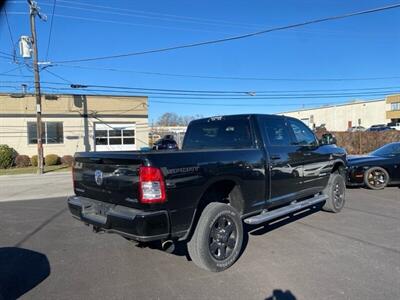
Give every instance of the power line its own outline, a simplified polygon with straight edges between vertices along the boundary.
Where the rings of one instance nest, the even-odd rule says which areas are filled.
[[[215,25],[224,26],[232,26],[237,27],[248,28],[246,29],[253,28],[254,30],[254,27],[245,26],[229,25],[220,24],[212,22],[207,22],[209,23],[190,20],[182,20],[178,18],[164,17],[152,16],[128,13],[124,13],[111,11],[107,8],[107,10],[103,9],[105,8],[99,9],[91,9],[73,6],[58,5],[58,7],[61,7],[71,9],[87,11],[91,12],[107,14],[111,14],[121,16],[127,16],[141,18],[150,19],[154,19],[163,21],[174,22],[180,22],[196,24],[208,25],[217,26]],[[47,5],[49,4],[45,4],[43,5]]]
[[[33,75],[22,75],[10,74],[6,74],[2,73],[1,75],[0,73],[0,76],[12,77],[29,78],[33,78]]]
[[[117,86],[101,85],[87,84],[83,84],[89,88],[101,88],[110,89],[133,90],[137,90],[149,92],[151,91],[164,92],[168,92],[191,93],[201,93],[224,94],[241,94],[251,96],[250,93],[255,95],[265,93],[270,93],[271,91],[244,91],[212,90],[199,90],[179,89],[175,89],[153,88],[136,87],[124,86]],[[399,87],[385,87],[388,89],[395,88],[399,89]],[[281,92],[288,92],[286,91],[272,91],[278,93]],[[292,92],[300,92],[297,89],[297,91]],[[368,90],[372,88],[367,88]],[[301,92],[305,92],[304,91],[300,91]]]
[[[44,89],[71,91],[76,90],[84,90],[86,95],[97,92],[128,94],[140,97],[145,97],[150,95],[155,98],[166,99],[200,100],[245,100],[249,101],[258,100],[287,100],[308,99],[331,98],[340,98],[359,97],[382,96],[399,93],[400,91],[381,92],[359,93],[324,94],[275,94],[255,96],[215,96],[217,95],[202,96],[178,94],[167,94],[166,96],[162,93],[144,93],[140,94],[140,91],[120,90],[96,89],[79,88],[75,89],[59,87],[45,86]],[[105,95],[112,95],[110,94],[102,94]]]
[[[353,90],[349,89],[346,91],[353,91],[351,92],[344,92],[347,90],[299,90],[277,91],[263,91],[255,92],[233,91],[206,91],[184,90],[156,89],[125,87],[108,86],[88,85],[81,85],[85,88],[78,88],[86,91],[109,92],[142,93],[149,95],[162,95],[187,96],[217,97],[220,99],[233,99],[238,96],[242,99],[246,99],[251,98],[256,99],[267,96],[274,97],[278,96],[281,97],[285,96],[290,97],[298,95],[303,96],[363,96],[378,95],[398,93],[400,89],[399,87],[393,87],[389,90],[381,90],[381,88],[377,88],[377,90],[371,89],[358,89]],[[325,93],[319,94],[314,92],[327,92],[332,91],[337,93]],[[55,84],[53,83],[44,81],[43,83],[50,84]],[[71,90],[71,87],[61,89]],[[61,83],[55,83],[58,84],[64,85]],[[396,88],[396,90],[392,89]]]
[[[143,11],[119,8],[107,6],[101,6],[71,1],[63,1],[59,0],[58,2],[71,3],[75,6],[67,5],[58,5],[56,6],[68,9],[76,9],[90,12],[121,15],[124,16],[130,16],[140,18],[155,19],[168,22],[185,22],[209,26],[224,26],[251,29],[259,29],[266,25],[257,24],[241,23],[209,19],[191,17]],[[145,24],[141,23],[132,23],[117,21],[94,18],[88,18],[61,14],[56,16],[63,18],[77,19],[82,20],[107,23],[151,27],[190,31],[221,33],[230,34],[230,33],[213,30],[190,29],[186,27],[185,28],[165,26]],[[102,8],[100,9],[93,9],[82,7],[76,7],[76,5],[88,6],[89,7]],[[111,11],[114,10],[128,12],[135,12],[129,14],[125,13],[115,12]],[[338,33],[338,31],[324,31],[324,36],[327,33]],[[371,34],[364,32],[362,36],[371,36]],[[22,1],[10,1],[13,3],[25,3]],[[53,5],[49,3],[42,3],[42,5],[49,6]],[[315,31],[304,31],[311,33],[319,33]],[[377,36],[382,37],[382,33]]]
[[[50,27],[48,40],[46,53],[45,60],[47,61],[50,45],[51,42],[52,32],[54,18],[54,14],[57,0],[53,0],[53,4],[51,18],[51,22]]]
[[[136,23],[120,21],[111,20],[103,19],[88,17],[75,16],[71,15],[59,14],[55,14],[55,16],[62,18],[73,19],[89,21],[105,23],[116,24],[124,25],[139,26],[153,28],[158,28],[176,30],[186,31],[199,32],[218,33],[226,34],[228,33],[224,32],[214,30],[210,30],[198,29],[183,27],[185,28],[179,27],[168,26],[162,25],[156,25],[150,24]]]
[[[2,76],[12,76],[7,73],[9,73],[20,68],[19,64],[18,66],[11,69],[5,72],[1,73],[0,74]]]
[[[0,58],[4,59],[8,61],[11,59],[13,58],[7,57],[9,56],[1,55],[0,53]]]
[[[54,14],[55,17],[71,19],[88,21],[104,23],[124,25],[139,26],[153,28],[158,28],[176,30],[195,32],[200,32],[217,33],[228,34],[230,33],[213,30],[196,29],[192,28],[183,27],[177,27],[161,25],[157,25],[140,23],[136,23],[120,21],[111,20],[95,18],[91,17],[86,17],[70,15],[60,14]],[[9,14],[23,14],[25,15],[27,13],[21,12],[9,12]],[[60,5],[56,6],[59,7]]]
[[[282,107],[282,104],[273,104],[269,103],[259,104],[237,104],[215,103],[193,102],[182,102],[168,101],[150,100],[150,102],[155,103],[170,104],[181,105],[185,105],[208,106],[229,107],[264,107],[268,106],[268,107],[272,106],[277,107]],[[313,102],[311,103],[290,103],[283,105],[286,106],[290,106],[321,105],[331,105],[334,103],[318,102]],[[341,104],[348,103],[350,102],[344,101],[342,102],[336,102],[333,104]]]
[[[396,4],[350,13],[318,19],[303,22],[289,25],[271,28],[263,30],[240,35],[233,36],[221,39],[210,40],[206,41],[188,44],[162,48],[142,51],[138,52],[133,52],[122,54],[103,56],[88,58],[65,60],[57,61],[54,63],[67,63],[87,61],[91,61],[111,59],[133,56],[155,53],[170,51],[180,49],[189,48],[213,44],[221,43],[236,40],[243,39],[255,36],[266,34],[271,32],[280,31],[293,28],[319,23],[346,18],[388,10],[398,8],[400,7],[400,3]]]
[[[249,107],[255,106],[253,107],[275,106],[280,107],[283,105],[280,103],[271,103],[270,101],[263,103],[248,103],[244,104],[222,103],[214,103],[216,102],[208,103],[203,102],[205,101],[197,102],[191,102],[187,101],[181,102],[177,102],[176,100],[183,99],[181,100],[192,99],[199,99],[195,98],[185,97],[186,98],[169,97],[171,99],[173,99],[176,101],[167,101],[149,99],[150,102],[157,103],[184,105],[216,106]],[[336,101],[331,103],[323,102],[311,102],[289,103],[285,103],[284,106],[294,106],[317,105],[324,105],[352,103],[348,101]],[[282,97],[266,98],[264,97],[257,100],[280,100]],[[51,90],[65,90],[65,88],[61,88],[43,87],[44,89]],[[292,97],[293,100],[298,99],[310,99],[315,98],[313,97]],[[344,97],[314,97],[316,98],[342,98]],[[91,96],[98,96],[98,94],[85,94]],[[160,98],[168,98],[168,97],[154,97],[157,99]],[[243,98],[248,100],[252,100],[254,98]],[[204,100],[212,100],[212,97],[207,99],[201,99]],[[5,87],[10,87],[16,89],[15,87],[9,86],[2,86]],[[107,95],[111,97],[113,95]],[[216,100],[222,100],[217,98]],[[238,98],[233,98],[233,100]]]
[[[243,27],[241,28],[259,27],[264,26],[259,24],[241,23],[222,20],[218,20],[205,18],[192,17],[188,16],[184,16],[172,14],[159,13],[139,10],[135,10],[123,8],[114,7],[101,5],[96,5],[92,4],[73,1],[69,1],[59,0],[59,2],[68,3],[76,5],[99,8],[108,12],[111,10],[143,14],[148,15],[167,17],[172,19],[175,21],[179,19],[184,20],[201,21],[199,22],[210,23],[215,25]],[[73,7],[68,7],[71,8]]]
[[[71,84],[73,83],[69,80],[59,75],[58,75],[51,71],[45,68],[46,69],[42,69],[45,71],[57,78],[63,80],[63,81],[69,83],[67,84]],[[42,83],[47,83],[43,81],[42,81]]]
[[[59,63],[51,65],[53,67],[62,67],[83,69],[94,70],[101,70],[115,72],[132,73],[148,75],[163,76],[177,77],[190,78],[211,79],[224,80],[232,80],[255,81],[285,81],[308,82],[321,82],[325,81],[332,82],[339,81],[337,82],[348,81],[364,81],[381,80],[400,79],[400,76],[382,77],[370,77],[348,78],[281,78],[251,77],[229,76],[202,75],[190,74],[165,73],[161,72],[139,71],[123,69],[113,68],[105,68],[85,66],[78,65],[58,64]]]
[[[133,93],[137,93],[142,92],[148,94],[161,95],[196,96],[230,97],[228,98],[232,100],[232,96],[246,96],[243,98],[257,98],[261,96],[295,96],[296,94],[301,95],[323,96],[350,95],[369,95],[395,93],[399,92],[400,86],[373,87],[367,88],[355,88],[333,89],[318,89],[296,90],[280,90],[248,91],[237,91],[215,90],[199,90],[177,89],[147,88],[142,87],[120,86],[97,85],[87,84],[82,84],[78,86],[85,86],[81,90],[92,91],[103,91],[107,92],[130,91]],[[43,69],[46,71],[70,85],[71,81],[46,69]],[[45,84],[56,85],[64,85],[66,83],[49,81],[41,81]],[[0,81],[0,83],[9,83],[26,82],[24,81],[18,81]],[[71,87],[63,89],[72,89]]]
[[[15,57],[14,56],[14,55],[7,53],[3,51],[0,51],[0,53],[11,58]]]
[[[14,86],[4,85],[2,86],[0,86],[0,88],[11,88],[15,90],[18,90],[18,88]]]
[[[12,57],[16,56],[15,55],[15,45],[11,30],[11,27],[10,26],[8,17],[6,7],[4,7],[4,12],[7,25],[10,38],[12,49],[13,47],[13,51],[14,55]]]
[[[171,14],[160,13],[122,8],[84,3],[72,1],[66,1],[58,0],[58,2],[67,3],[66,5],[57,5],[57,7],[62,7],[68,9],[77,9],[90,12],[123,15],[144,18],[149,18],[156,19],[168,22],[186,22],[203,25],[216,26],[224,26],[248,29],[258,29],[264,27],[266,24],[255,24],[235,22],[201,18]],[[78,19],[101,22],[139,26],[146,26],[155,27],[148,24],[131,23],[99,19],[79,17],[67,15],[56,15],[65,18]],[[160,26],[155,26],[160,28],[183,30],[191,30],[187,28],[183,28]],[[327,33],[349,33],[346,31],[328,31],[324,30],[324,36]],[[212,30],[214,31],[192,29],[192,31],[217,32],[223,33],[224,32]],[[131,13],[129,14],[113,12],[113,10]],[[24,4],[24,1],[9,1],[11,2]],[[43,3],[40,5],[49,6],[53,5],[49,3]],[[363,33],[362,36],[371,36],[371,33]],[[89,7],[100,8],[98,9],[91,9],[85,7]],[[319,33],[315,31],[305,31],[312,33]],[[83,7],[76,7],[76,5],[85,6]],[[382,33],[377,36],[381,37]],[[68,5],[68,3],[73,5],[74,6]]]

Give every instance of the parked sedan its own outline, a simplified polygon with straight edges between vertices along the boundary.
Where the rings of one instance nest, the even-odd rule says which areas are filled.
[[[382,131],[385,131],[394,130],[394,129],[388,126],[383,124],[378,124],[380,125],[374,125],[370,127],[370,128],[366,130],[372,132]]]
[[[153,146],[153,150],[174,150],[178,149],[178,147],[177,143],[174,139],[169,136],[167,136],[163,138],[155,142],[155,143]]]
[[[382,189],[389,184],[400,184],[400,142],[393,143],[387,144],[366,155],[356,156],[348,155],[348,167],[347,186],[366,186],[371,189],[377,190]]]
[[[362,126],[353,126],[349,128],[346,130],[349,132],[355,132],[366,131],[366,128]]]

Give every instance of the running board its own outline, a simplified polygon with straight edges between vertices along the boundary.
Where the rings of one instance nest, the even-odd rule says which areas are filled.
[[[326,195],[318,195],[311,198],[300,202],[296,202],[287,206],[281,207],[281,208],[266,212],[244,219],[244,222],[251,225],[255,225],[263,223],[286,215],[293,212],[298,211],[303,209],[314,205],[324,201],[328,198]]]

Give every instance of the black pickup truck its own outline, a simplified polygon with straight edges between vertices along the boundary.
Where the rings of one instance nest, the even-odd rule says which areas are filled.
[[[128,239],[143,242],[159,240],[169,249],[176,241],[186,241],[192,261],[199,266],[210,271],[221,271],[233,265],[239,256],[243,240],[243,222],[249,224],[260,224],[318,204],[326,211],[339,212],[344,206],[345,196],[346,152],[335,145],[321,144],[310,129],[299,120],[283,116],[250,114],[215,117],[196,120],[189,124],[181,150],[174,151],[90,152],[76,153],[73,169],[74,195],[67,200],[72,215],[88,225],[92,225],[94,230],[116,233]]]

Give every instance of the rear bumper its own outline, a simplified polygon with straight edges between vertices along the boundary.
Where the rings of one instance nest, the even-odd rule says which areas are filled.
[[[106,203],[91,199],[77,196],[72,196],[67,199],[69,209],[72,215],[86,224],[91,225],[98,230],[104,231],[112,233],[116,233],[128,238],[139,241],[148,241],[159,240],[168,238],[170,234],[169,217],[167,211],[162,210],[158,211],[145,212],[140,210],[118,205]]]

